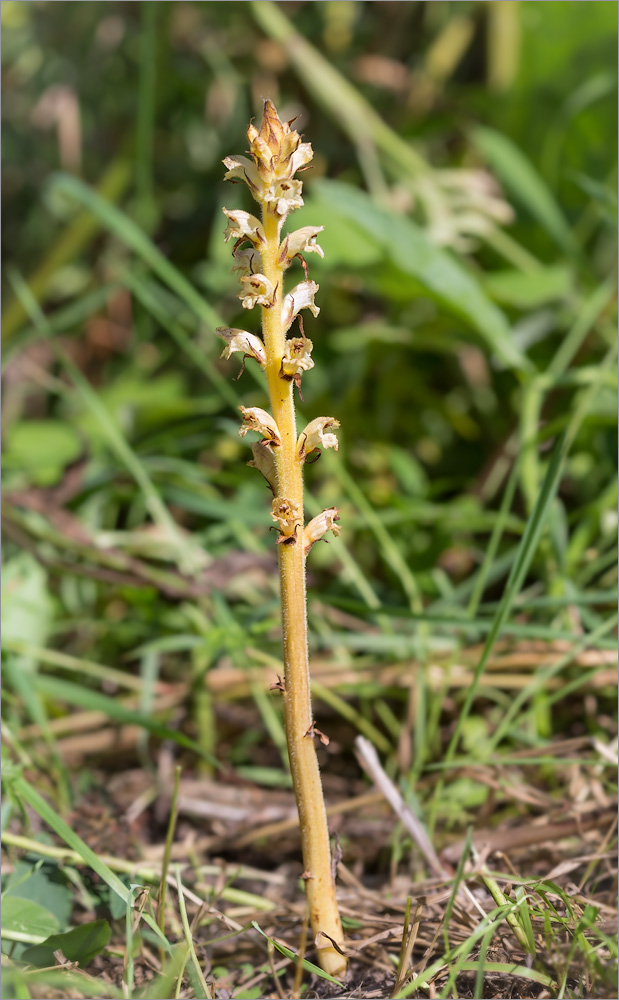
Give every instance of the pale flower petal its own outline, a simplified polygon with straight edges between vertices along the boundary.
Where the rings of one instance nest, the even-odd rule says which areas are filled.
[[[307,226],[288,234],[280,245],[279,256],[279,261],[284,267],[288,267],[293,258],[297,255],[312,252],[318,253],[324,259],[324,253],[322,249],[316,242],[317,235],[324,230],[324,226]]]
[[[228,211],[225,207],[222,212],[228,217],[229,223],[224,234],[224,238],[226,242],[232,238],[250,240],[253,244],[257,248],[266,242],[263,228],[261,223],[256,217],[245,211],[241,210]]]
[[[338,440],[335,434],[330,432],[330,428],[337,428],[341,425],[338,420],[332,417],[318,417],[308,424],[299,436],[297,444],[297,452],[300,459],[304,461],[307,455],[320,448],[333,448],[338,451]]]
[[[304,553],[306,556],[314,544],[324,536],[327,531],[332,531],[334,536],[338,536],[341,532],[339,525],[335,522],[339,521],[340,509],[336,507],[332,507],[324,510],[310,521],[303,531],[303,537]]]
[[[273,494],[276,493],[277,474],[275,458],[270,442],[265,440],[252,443],[253,460],[249,461],[248,465],[257,469],[262,475],[267,482]]]
[[[288,179],[276,180],[276,181],[265,188],[262,197],[263,202],[267,208],[273,210],[279,215],[285,217],[289,212],[301,207],[305,204],[301,195],[302,187],[302,181]]]
[[[262,265],[262,260],[261,255],[254,247],[246,247],[233,252],[234,263],[231,271],[234,273],[239,272],[239,277],[256,273],[261,271]]]
[[[273,417],[263,409],[258,407],[245,408],[242,404],[239,408],[242,413],[244,422],[239,429],[239,436],[243,437],[251,430],[258,432],[268,441],[274,446],[280,445],[281,441],[278,427]]]
[[[269,309],[273,304],[275,296],[275,288],[270,280],[260,273],[245,276],[240,278],[242,289],[238,296],[242,302],[243,308],[250,309],[257,304]]]
[[[226,346],[223,351],[221,357],[230,358],[232,353],[237,351],[242,353],[246,356],[251,356],[257,360],[261,368],[265,368],[266,364],[266,356],[263,342],[256,336],[244,330],[235,328],[216,328],[215,333],[226,341]]]
[[[304,371],[309,370],[315,366],[310,354],[313,348],[312,341],[305,337],[299,338],[291,338],[286,341],[285,349],[285,353],[282,359],[280,374],[282,377],[290,379]]]
[[[309,308],[315,318],[319,314],[320,310],[314,303],[314,297],[319,288],[318,284],[312,281],[305,281],[298,284],[289,294],[285,296],[282,307],[282,321],[284,332],[289,329],[295,317],[302,308]]]
[[[231,156],[225,157],[223,161],[228,170],[224,177],[224,180],[239,180],[245,182],[248,186],[254,197],[259,200],[262,187],[262,180],[254,162],[250,159],[244,156],[236,156]]]
[[[311,144],[307,143],[300,143],[290,157],[289,161],[292,175],[299,169],[308,164],[313,158],[313,152]]]

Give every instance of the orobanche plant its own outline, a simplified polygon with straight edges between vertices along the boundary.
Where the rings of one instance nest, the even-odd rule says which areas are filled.
[[[304,253],[324,253],[315,240],[324,226],[305,227],[283,236],[282,229],[289,213],[302,205],[302,183],[294,174],[313,159],[312,149],[290,125],[281,121],[271,100],[266,100],[259,132],[251,123],[247,132],[251,157],[227,156],[227,180],[244,182],[261,208],[261,220],[244,210],[223,210],[228,219],[225,240],[233,239],[234,272],[238,272],[241,285],[240,299],[245,309],[261,306],[262,338],[242,329],[218,328],[217,333],[226,340],[225,358],[237,351],[256,362],[266,374],[271,413],[258,407],[240,407],[243,417],[240,436],[255,430],[262,439],[252,444],[253,464],[263,475],[273,492],[271,515],[277,526],[281,592],[283,645],[285,674],[274,686],[281,691],[290,766],[299,815],[306,891],[311,925],[322,969],[333,975],[343,975],[347,963],[341,951],[343,934],[335,893],[326,814],[314,740],[329,741],[315,726],[311,707],[307,636],[305,562],[310,548],[328,531],[339,534],[337,507],[327,509],[305,525],[303,501],[303,464],[318,449],[339,446],[333,430],[340,425],[333,417],[316,417],[298,435],[295,422],[294,387],[300,390],[303,373],[313,368],[312,342],[305,336],[300,311],[308,308],[315,317],[320,312],[313,299],[319,286],[309,279]],[[296,258],[303,266],[306,278],[284,295],[284,275]],[[297,319],[300,336],[286,336]]]

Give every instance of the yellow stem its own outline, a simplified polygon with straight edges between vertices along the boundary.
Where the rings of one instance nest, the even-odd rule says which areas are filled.
[[[284,663],[285,668],[284,719],[292,779],[299,815],[306,890],[313,934],[316,940],[320,965],[328,974],[340,976],[346,972],[346,960],[329,942],[329,937],[341,945],[343,937],[332,872],[328,827],[314,738],[308,734],[312,727],[306,615],[305,566],[302,535],[303,517],[303,472],[296,446],[297,436],[293,395],[293,383],[280,377],[281,362],[285,348],[285,333],[282,328],[281,311],[283,288],[283,270],[279,260],[280,220],[276,214],[265,209],[262,216],[267,245],[261,248],[263,272],[277,290],[272,307],[261,309],[266,356],[266,373],[272,413],[279,430],[281,445],[274,449],[276,455],[278,496],[299,505],[300,523],[295,542],[279,545]]]

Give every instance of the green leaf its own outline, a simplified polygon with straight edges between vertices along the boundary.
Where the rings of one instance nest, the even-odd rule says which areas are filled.
[[[59,927],[57,918],[40,904],[28,899],[24,899],[14,896],[5,896],[2,901],[1,918],[0,926],[3,938],[7,940],[31,943],[38,943],[44,940],[50,935],[58,931]]]
[[[559,267],[548,267],[529,272],[515,270],[495,271],[486,276],[483,287],[493,299],[506,305],[512,305],[524,310],[533,309],[555,300],[567,298],[573,290],[573,276],[569,268]]]
[[[574,253],[577,248],[569,226],[551,190],[519,147],[506,136],[490,128],[479,127],[473,131],[473,141],[491,168],[497,175],[506,188],[527,210],[564,251]]]
[[[1,620],[3,640],[7,639],[32,642],[37,645],[45,645],[53,617],[53,602],[48,589],[47,573],[29,553],[22,553],[3,565],[2,582],[2,609]]]
[[[326,220],[325,228],[319,237],[319,243],[325,254],[324,260],[314,254],[311,259],[312,269],[318,272],[340,265],[353,269],[370,266],[379,262],[383,255],[381,246],[368,229],[360,225],[352,218],[339,218],[336,225],[330,223],[332,216],[332,203],[327,200],[323,201],[318,197],[305,198],[305,206],[294,214],[294,229],[316,224],[316,220]],[[316,190],[315,184],[312,190]]]
[[[103,950],[108,943],[111,935],[111,929],[109,923],[105,920],[98,920],[84,924],[65,933],[51,935],[42,942],[26,949],[21,956],[22,961],[40,968],[55,965],[55,959],[54,952],[60,950],[69,961],[78,963],[82,967],[86,966],[93,958]]]
[[[8,775],[3,767],[3,779],[9,785],[12,795],[18,800],[31,806],[44,822],[71,848],[77,852],[86,864],[90,866],[117,895],[126,903],[131,901],[131,894],[115,873],[85,843],[58,814],[36,790],[23,775],[14,772]],[[47,930],[43,937],[58,930],[57,921],[55,927]]]
[[[57,484],[65,467],[78,458],[83,448],[79,436],[75,430],[66,424],[56,420],[19,420],[8,429],[4,461],[7,468],[23,471],[36,485],[47,486]]]
[[[40,862],[28,859],[19,861],[7,880],[2,899],[11,897],[30,900],[44,906],[58,920],[58,929],[64,929],[69,922],[73,904],[73,895],[60,868],[55,864],[40,866]]]
[[[506,317],[487,297],[478,282],[446,251],[433,244],[422,229],[409,219],[395,215],[375,203],[369,195],[342,182],[322,180],[314,184],[314,189],[329,206],[331,225],[338,225],[341,218],[350,219],[376,240],[399,271],[413,278],[434,298],[477,331],[485,341],[488,348],[512,368],[530,369],[530,363],[514,344]]]

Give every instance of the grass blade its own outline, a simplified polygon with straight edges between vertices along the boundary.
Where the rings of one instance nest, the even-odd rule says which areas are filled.
[[[138,255],[192,310],[198,318],[205,322],[210,328],[218,325],[219,319],[216,313],[178,269],[165,258],[152,241],[128,216],[99,193],[74,176],[60,173],[53,175],[51,182],[52,190],[59,191],[80,204],[95,216],[104,227]]]
[[[531,370],[531,364],[514,344],[506,317],[486,296],[477,282],[452,256],[432,243],[421,228],[407,218],[397,216],[376,204],[366,193],[342,182],[321,180],[314,185],[313,191],[328,204],[331,212],[355,223],[377,240],[395,265],[422,285],[427,292],[447,309],[473,327],[484,340],[489,350],[500,357],[507,366],[519,370]]]
[[[514,602],[519,593],[538,546],[550,509],[558,488],[566,452],[566,440],[564,434],[557,443],[551,460],[535,507],[528,522],[506,585],[502,600],[495,616],[463,705],[460,711],[456,726],[445,755],[445,762],[449,763],[453,758],[460,740],[463,728],[475,698],[478,686],[493,646],[507,620]]]
[[[493,170],[505,186],[525,207],[559,246],[563,250],[573,254],[578,249],[568,224],[551,190],[521,149],[504,134],[486,127],[474,129],[473,137],[475,144]]]
[[[90,866],[119,897],[125,905],[131,905],[131,892],[118,877],[85,843],[68,825],[22,775],[14,775],[7,779],[14,795],[20,800],[28,804],[55,833],[70,847],[77,852],[86,864]]]

